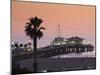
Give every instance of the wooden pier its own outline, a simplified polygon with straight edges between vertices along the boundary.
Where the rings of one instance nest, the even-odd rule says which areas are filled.
[[[37,50],[37,57],[40,58],[45,58],[59,55],[64,54],[73,53],[77,53],[90,52],[94,50],[94,47],[91,45],[66,45],[68,46],[64,45],[60,45],[62,46],[56,46],[52,47],[54,46],[43,48],[41,48]],[[26,58],[30,58],[34,57],[34,50],[30,51],[20,51],[19,53],[13,54],[13,57],[16,57],[21,59],[25,58],[28,59]]]

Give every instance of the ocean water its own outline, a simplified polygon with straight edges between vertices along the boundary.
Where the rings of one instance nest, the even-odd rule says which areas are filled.
[[[52,58],[70,58],[83,57],[96,57],[95,51],[91,52],[87,52],[81,53],[72,53],[60,55],[51,57]]]

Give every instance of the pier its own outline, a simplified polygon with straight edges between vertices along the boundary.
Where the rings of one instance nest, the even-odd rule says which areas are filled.
[[[49,47],[41,48],[37,50],[37,58],[45,58],[59,55],[63,54],[72,53],[77,53],[90,52],[94,50],[94,47],[91,45],[72,45],[64,46],[66,45],[63,45],[59,46],[53,46]],[[26,59],[34,57],[34,50],[30,51],[21,51],[17,53],[13,54],[14,59],[15,58]]]

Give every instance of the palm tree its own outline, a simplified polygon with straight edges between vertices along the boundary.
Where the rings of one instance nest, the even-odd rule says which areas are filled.
[[[42,33],[41,29],[45,30],[45,28],[40,26],[40,24],[44,21],[40,18],[36,17],[33,18],[32,16],[29,20],[29,22],[25,23],[28,25],[26,26],[25,27],[25,31],[27,36],[28,36],[33,40],[34,54],[34,65],[33,63],[34,67],[34,71],[36,74],[37,70],[37,59],[36,61],[37,55],[37,38],[39,38],[40,39],[43,35],[43,31]]]

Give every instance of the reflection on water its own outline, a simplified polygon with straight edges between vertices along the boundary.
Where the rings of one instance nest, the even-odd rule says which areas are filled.
[[[74,57],[72,58],[77,57],[95,57],[95,52],[85,52],[83,53],[75,53],[65,54],[57,56],[53,56],[52,58],[59,58],[57,57],[62,58],[70,58]]]

